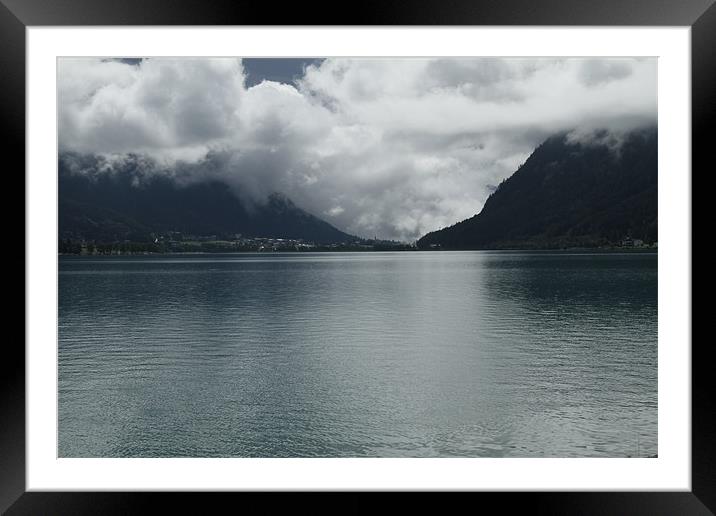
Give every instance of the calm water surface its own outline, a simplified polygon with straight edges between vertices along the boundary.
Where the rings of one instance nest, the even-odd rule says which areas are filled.
[[[657,453],[657,254],[611,254],[480,252],[405,252],[401,253],[329,253],[98,257],[61,257],[59,264],[59,456],[64,457],[249,457],[462,456],[499,457],[650,456]]]

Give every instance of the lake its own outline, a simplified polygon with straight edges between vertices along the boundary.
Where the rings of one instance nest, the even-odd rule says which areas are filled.
[[[59,457],[644,457],[657,455],[657,255],[648,253],[476,252],[317,253],[59,257]]]

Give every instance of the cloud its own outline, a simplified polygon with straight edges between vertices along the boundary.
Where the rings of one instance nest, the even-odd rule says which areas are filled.
[[[593,86],[610,82],[610,81],[623,79],[630,76],[633,71],[633,65],[631,60],[616,60],[608,61],[601,59],[588,59],[583,62],[579,71],[579,78],[584,85]]]
[[[80,152],[115,153],[128,152],[196,157],[209,145],[221,143],[241,129],[241,119],[238,112],[244,92],[241,62],[236,59],[147,59],[136,65],[113,61],[98,61],[86,59],[61,59],[59,63],[58,86],[60,145]]]
[[[502,59],[498,58],[384,59],[327,59],[307,67],[302,77],[288,84],[265,80],[248,88],[240,59],[161,59],[130,62],[83,59],[60,59],[58,77],[60,150],[100,154],[116,160],[129,153],[146,156],[159,164],[151,169],[175,175],[180,181],[224,180],[245,200],[258,203],[274,190],[286,194],[298,205],[352,234],[410,240],[428,232],[478,213],[491,190],[519,166],[539,143],[555,132],[578,129],[582,135],[598,129],[620,132],[656,122],[656,59]]]

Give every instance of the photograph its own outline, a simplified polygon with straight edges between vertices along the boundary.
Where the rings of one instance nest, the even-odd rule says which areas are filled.
[[[56,58],[57,151],[55,172],[57,185],[57,241],[44,244],[57,249],[57,458],[658,458],[658,306],[658,56],[609,57],[428,57],[225,57],[112,55]]]
[[[229,502],[251,511],[288,497],[318,507],[316,494],[328,493],[332,510],[365,512],[373,493],[464,493],[480,502],[497,502],[508,511],[541,514],[712,514],[716,510],[712,365],[708,344],[693,338],[693,227],[694,169],[707,173],[716,93],[716,0],[606,0],[557,0],[538,5],[526,0],[368,3],[347,11],[219,0],[213,2],[0,0],[1,123],[5,137],[8,200],[24,198],[24,224],[7,226],[7,241],[24,247],[10,263],[24,262],[22,301],[8,305],[24,313],[23,338],[8,340],[1,383],[0,514],[142,514],[156,504],[195,513]]]

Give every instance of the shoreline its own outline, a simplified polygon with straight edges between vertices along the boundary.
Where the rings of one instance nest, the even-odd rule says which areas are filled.
[[[587,252],[593,254],[608,254],[612,253],[627,254],[658,254],[658,248],[626,248],[622,247],[604,248],[578,248],[542,248],[538,249],[528,248],[471,249],[399,249],[327,249],[295,250],[286,249],[267,251],[252,250],[210,251],[157,251],[98,253],[57,253],[58,256],[106,257],[127,256],[160,256],[167,255],[171,256],[194,255],[226,255],[249,254],[263,255],[284,254],[331,253],[363,253],[396,252],[451,253],[457,252],[528,253],[552,253],[559,252],[564,253]]]

